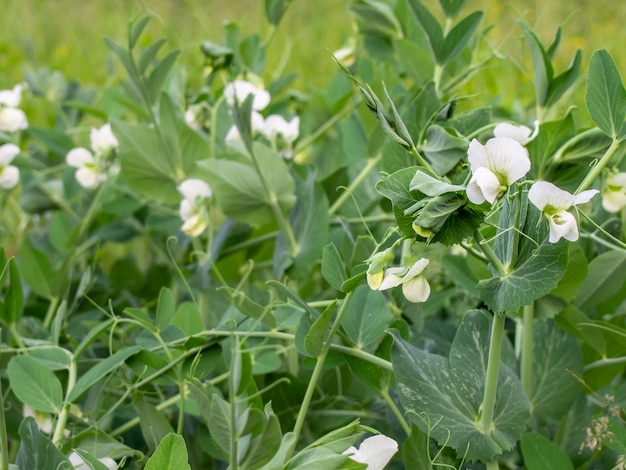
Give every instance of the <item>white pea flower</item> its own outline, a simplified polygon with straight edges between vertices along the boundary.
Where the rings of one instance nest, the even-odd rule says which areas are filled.
[[[227,102],[232,106],[236,101],[239,105],[244,102],[248,95],[252,94],[254,98],[253,99],[252,108],[257,111],[260,111],[267,107],[270,101],[270,96],[269,92],[249,81],[241,80],[236,80],[231,83],[227,84],[223,92]]]
[[[293,154],[292,146],[294,141],[298,138],[300,122],[299,117],[295,117],[288,121],[282,115],[271,115],[266,118],[262,132],[269,140],[273,142],[279,152],[286,158],[291,158]]]
[[[49,414],[37,411],[27,405],[23,405],[22,413],[24,418],[31,417],[35,419],[40,431],[46,434],[50,435],[53,430],[53,423],[51,418]]]
[[[111,125],[108,123],[97,129],[92,127],[90,134],[91,148],[98,155],[103,155],[119,147],[119,143],[112,131]]]
[[[602,205],[605,210],[613,213],[618,212],[626,206],[626,173],[622,172],[612,175],[608,180],[606,186],[602,192]]]
[[[253,136],[263,131],[265,123],[263,116],[257,111],[252,111],[251,116],[251,128]],[[238,129],[235,125],[232,125],[227,134],[225,138],[226,142],[231,144],[237,142],[242,142],[241,136]]]
[[[19,169],[16,167],[10,164],[15,157],[20,153],[19,147],[13,144],[5,144],[0,146],[0,187],[4,189],[11,189],[17,185],[19,181]]]
[[[481,204],[486,201],[493,204],[499,196],[505,193],[510,185],[525,175],[530,169],[530,161],[527,150],[516,140],[506,137],[498,137],[488,140],[484,146],[474,138],[470,143],[468,153],[470,167],[473,175],[466,189],[468,199],[475,204]]]
[[[68,458],[70,462],[73,466],[74,470],[90,470],[91,468],[80,455],[76,451],[72,451]],[[118,466],[116,462],[112,459],[108,457],[100,458],[99,457],[98,461],[105,465],[109,470],[117,470]]]
[[[493,133],[495,137],[506,137],[511,138],[517,141],[522,145],[525,145],[534,139],[538,133],[539,127],[539,121],[535,121],[534,126],[534,130],[532,130],[528,127],[524,125],[516,125],[504,122],[495,126]]]
[[[208,212],[204,201],[212,196],[212,191],[206,182],[199,179],[192,178],[183,181],[177,188],[179,192],[183,195],[183,199],[180,204],[179,213],[183,223],[181,230],[192,237],[196,237],[203,233],[209,223]]]
[[[20,109],[18,107],[21,102],[21,94],[23,87],[21,84],[16,84],[12,90],[0,90],[0,131],[14,132],[28,128],[28,122],[25,113]]]
[[[21,101],[21,93],[23,89],[23,85],[17,84],[10,90],[0,90],[0,105],[5,106],[11,108],[16,108],[20,105]]]
[[[577,221],[574,215],[568,211],[572,206],[582,204],[590,201],[593,196],[599,192],[598,190],[586,190],[577,195],[573,195],[566,191],[559,188],[551,183],[543,181],[537,181],[530,189],[528,195],[529,200],[542,212],[549,222],[550,233],[549,238],[549,243],[555,243],[559,241],[561,237],[573,242],[578,240],[579,236]]]
[[[373,290],[379,290],[382,284],[384,278],[385,268],[393,261],[394,257],[393,250],[389,248],[377,253],[370,257],[367,261],[369,264],[366,276],[369,287]]]
[[[8,107],[2,107],[0,110],[0,131],[14,132],[28,128],[28,122],[27,118],[25,114],[21,109]]]
[[[378,290],[386,290],[401,285],[403,293],[406,299],[414,303],[426,302],[430,294],[430,286],[424,276],[424,271],[429,262],[427,258],[421,258],[413,264],[410,268],[404,267],[393,267],[385,269],[383,278]]]
[[[384,435],[375,435],[364,440],[360,445],[358,449],[352,446],[346,450],[343,454],[349,455],[349,458],[355,462],[367,464],[367,470],[383,470],[393,456],[398,452],[398,444],[395,440]]]
[[[81,186],[85,188],[94,188],[106,179],[106,175],[99,170],[97,162],[93,154],[89,150],[79,147],[71,150],[66,156],[66,163],[71,166],[77,168],[75,175],[76,179]]]

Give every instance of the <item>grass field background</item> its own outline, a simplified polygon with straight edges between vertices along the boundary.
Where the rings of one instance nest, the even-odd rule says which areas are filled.
[[[188,68],[191,79],[200,80],[201,53],[198,46],[202,40],[221,41],[224,21],[229,20],[239,24],[243,34],[258,32],[262,37],[268,34],[270,28],[265,19],[262,0],[88,0],[4,0],[0,31],[0,88],[7,88],[22,79],[24,66],[45,66],[52,70],[60,70],[68,79],[75,79],[84,85],[99,87],[115,79],[121,72],[102,39],[106,34],[121,42],[125,41],[129,20],[149,13],[154,18],[142,40],[147,43],[164,36],[169,39],[169,46],[183,49],[179,63]],[[463,10],[465,14],[478,8],[486,12],[482,27],[493,25],[487,44],[514,61],[503,66],[497,62],[491,64],[485,75],[475,78],[468,91],[484,93],[493,81],[509,81],[514,87],[531,84],[530,61],[517,20],[522,18],[538,30],[544,41],[548,42],[559,24],[563,27],[563,41],[555,61],[558,74],[569,62],[576,48],[583,50],[583,69],[587,66],[591,53],[597,48],[607,48],[614,57],[621,71],[626,73],[626,56],[623,52],[626,36],[626,2],[612,1],[599,3],[588,0],[557,0],[526,2],[491,0],[469,0]],[[354,23],[348,0],[293,0],[269,50],[267,74],[279,63],[283,54],[289,53],[286,71],[298,73],[300,77],[296,85],[304,91],[310,87],[324,86],[337,69],[328,52],[340,48],[354,33]],[[426,0],[426,5],[435,13],[441,9],[434,0]]]

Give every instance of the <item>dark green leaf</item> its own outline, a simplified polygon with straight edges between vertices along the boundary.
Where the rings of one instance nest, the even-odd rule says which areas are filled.
[[[542,435],[535,432],[528,432],[523,435],[521,441],[521,448],[525,466],[529,470],[545,470],[549,469],[570,470],[574,469],[573,464],[564,452],[554,443]]]
[[[134,403],[134,407],[140,420],[140,425],[143,436],[147,444],[149,449],[153,451],[157,448],[164,437],[173,431],[171,425],[159,410],[145,399],[141,398]]]
[[[335,312],[336,305],[336,301],[335,301],[325,309],[319,317],[314,321],[304,339],[303,345],[306,352],[313,357],[318,357],[322,352],[328,333],[328,328]]]
[[[129,34],[129,49],[132,50],[136,44],[137,41],[150,20],[150,16],[145,16],[137,21],[131,28]]]
[[[450,63],[463,49],[468,43],[472,35],[478,26],[483,17],[483,11],[476,11],[469,15],[452,28],[446,36],[444,42],[444,57],[443,59],[445,64]]]
[[[342,327],[354,345],[358,349],[366,349],[380,339],[388,327],[392,317],[383,294],[377,291],[372,290],[366,285],[361,285],[355,290],[353,295],[350,299],[341,322]]]
[[[10,284],[6,296],[4,306],[4,320],[10,325],[15,325],[22,318],[24,307],[24,302],[22,282],[20,272],[14,258],[11,258],[8,263],[10,278]]]
[[[463,6],[467,0],[438,0],[446,16],[451,19],[457,16],[458,13]]]
[[[342,284],[347,280],[346,269],[343,260],[337,248],[333,242],[324,247],[322,254],[321,271],[323,276],[330,285],[336,290],[341,291],[342,289]]]
[[[29,469],[46,470],[71,469],[72,465],[62,452],[56,447],[49,438],[40,432],[35,419],[31,417],[26,417],[19,427],[20,442],[15,464],[22,470]]]

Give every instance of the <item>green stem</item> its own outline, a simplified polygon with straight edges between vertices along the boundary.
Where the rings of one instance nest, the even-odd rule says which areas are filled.
[[[581,215],[597,229],[601,234],[610,239],[609,246],[615,249],[619,249],[623,250],[626,249],[626,244],[612,235],[599,225],[590,217],[583,211],[581,210],[577,212]]]
[[[318,357],[300,408],[293,431],[296,442],[301,432],[312,398],[322,371],[325,360],[329,351],[332,340],[339,328],[343,316],[353,293],[351,290],[346,296],[339,310],[325,342],[321,353]],[[285,461],[292,456],[289,454]]]
[[[438,97],[440,97],[441,83],[442,76],[443,72],[443,66],[439,65],[440,64],[435,64],[434,68],[434,72],[433,79],[436,93]]]
[[[606,358],[598,360],[589,364],[585,366],[583,370],[586,372],[593,369],[605,366],[611,365],[622,364],[626,363],[626,357],[616,357],[614,358]]]
[[[489,262],[493,267],[501,278],[506,276],[506,271],[503,265],[487,242],[482,235],[482,234],[477,228],[474,233],[474,239],[478,242],[478,246]]]
[[[228,385],[229,383],[229,394],[231,402],[230,411],[230,469],[234,470],[238,470],[238,437],[237,414],[237,389],[240,383],[234,383],[241,378],[241,364],[237,365],[236,361],[241,361],[240,351],[238,350],[239,344],[238,338],[235,337],[230,341],[231,345],[231,369],[232,373],[229,376]]]
[[[436,174],[436,173],[432,168],[431,166],[426,160],[419,152],[415,146],[412,146],[409,150],[409,151],[416,159],[419,165],[425,168],[432,173]]]
[[[622,143],[615,137],[609,148],[606,152],[592,169],[581,183],[577,189],[574,194],[578,194],[588,188],[595,179],[610,160],[611,158],[619,148]]]
[[[499,464],[497,460],[491,460],[486,463],[486,470],[499,470]]]
[[[589,137],[604,135],[603,131],[596,127],[581,132],[570,139],[557,150],[554,154],[552,158],[552,163],[555,164],[560,163],[561,160],[565,152],[581,141]],[[539,177],[541,177],[541,173],[540,171]]]
[[[494,410],[495,406],[502,345],[504,333],[504,328],[506,316],[502,313],[495,313],[493,318],[490,341],[489,352],[485,383],[485,387],[483,399],[481,406],[481,413],[479,427],[484,434],[490,434],[492,427]]]
[[[9,466],[9,457],[8,438],[6,426],[6,422],[4,408],[4,397],[2,387],[2,383],[0,379],[0,470],[8,470]],[[1,328],[0,333],[1,335]]]
[[[528,397],[531,397],[532,387],[532,372],[533,356],[534,334],[533,326],[534,322],[534,302],[532,302],[528,305],[524,306],[523,311],[522,343],[521,362],[521,379],[523,387]]]
[[[411,429],[409,425],[391,397],[387,388],[381,391],[381,395],[392,411],[394,415],[407,435],[407,436],[411,434]]]
[[[376,157],[368,159],[368,161],[366,165],[360,172],[350,185],[337,199],[329,209],[328,212],[329,215],[333,215],[341,206],[353,193],[355,189],[359,186],[382,159],[382,154],[378,154]]]
[[[44,319],[43,325],[46,330],[48,329],[54,317],[54,313],[55,313],[59,302],[59,298],[55,296],[55,297],[52,298]]]
[[[76,383],[77,373],[77,369],[76,362],[72,358],[69,368],[68,380],[65,399],[58,417],[52,439],[53,444],[59,446],[61,442],[67,421],[71,404],[69,397]]]

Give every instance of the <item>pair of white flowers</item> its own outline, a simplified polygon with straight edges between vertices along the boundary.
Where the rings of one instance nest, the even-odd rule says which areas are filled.
[[[118,170],[116,165],[112,165],[106,160],[110,153],[118,148],[119,144],[117,139],[113,133],[110,124],[106,124],[97,129],[92,127],[90,134],[91,151],[83,147],[73,148],[66,156],[66,163],[71,166],[77,168],[75,176],[79,184],[85,188],[95,188],[106,179],[108,173],[114,173]]]
[[[469,146],[468,155],[472,176],[466,190],[468,199],[475,204],[481,204],[486,201],[492,204],[508,191],[509,186],[526,175],[531,165],[527,150],[522,145],[531,139],[530,129],[524,126],[507,125],[507,127],[501,127],[495,137],[487,141],[485,146],[473,138]],[[578,240],[579,235],[576,217],[568,211],[571,207],[588,202],[599,190],[588,190],[575,195],[561,189],[549,182],[539,181],[533,184],[528,194],[529,201],[538,208],[548,220],[550,230],[549,241],[554,244],[562,238],[572,241]]]
[[[196,237],[202,234],[208,226],[209,222],[208,201],[212,195],[212,191],[208,184],[202,180],[193,178],[182,181],[177,188],[183,197],[179,207],[179,213],[183,223],[181,230],[192,237]]]
[[[28,121],[24,112],[18,108],[21,102],[21,95],[23,88],[22,84],[17,84],[10,90],[0,90],[0,131],[15,132],[28,128]]]
[[[237,80],[227,85],[224,90],[225,99],[231,106],[236,103],[242,103],[249,95],[253,95],[251,126],[253,135],[264,135],[284,158],[289,158],[293,157],[293,144],[299,135],[300,120],[297,116],[288,121],[283,116],[276,114],[271,115],[264,118],[260,112],[267,107],[270,101],[270,94],[259,85],[243,80]],[[226,135],[226,142],[231,144],[242,140],[237,127],[233,124]]]
[[[375,255],[369,260],[370,264],[367,273],[367,282],[371,289],[381,291],[396,287],[401,285],[403,294],[408,301],[415,303],[425,302],[428,298],[430,294],[430,286],[424,275],[424,271],[429,263],[428,259],[422,258],[413,263],[410,267],[406,266],[388,267],[394,256],[390,248]]]

